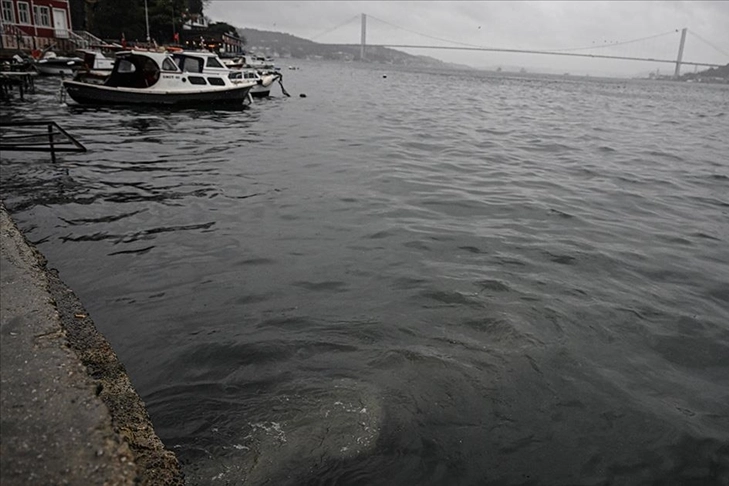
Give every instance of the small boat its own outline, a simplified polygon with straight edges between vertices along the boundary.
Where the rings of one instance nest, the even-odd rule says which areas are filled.
[[[278,73],[274,73],[260,72],[251,68],[245,68],[241,70],[244,77],[250,77],[257,76],[258,78],[257,85],[252,88],[251,93],[252,97],[265,97],[270,96],[271,86],[275,81],[279,81],[280,84],[282,80],[282,75]],[[280,85],[284,94],[287,94],[282,84]]]
[[[44,54],[42,58],[35,61],[35,68],[39,74],[46,75],[71,75],[83,65],[83,60],[78,57],[73,57],[57,56],[53,51],[49,51]]]
[[[289,96],[283,86],[282,81],[283,77],[278,68],[276,68],[272,59],[259,56],[244,55],[223,61],[226,66],[232,70],[242,72],[242,76],[246,78],[253,78],[253,72],[257,74],[260,80],[256,86],[251,91],[251,95],[255,97],[266,97],[270,95],[271,85],[278,80],[281,86],[283,94]]]
[[[78,103],[88,104],[178,105],[241,104],[248,98],[249,90],[257,84],[251,81],[247,82],[233,82],[227,75],[229,71],[221,65],[222,69],[216,72],[203,72],[201,65],[199,69],[192,69],[194,62],[185,60],[184,69],[175,62],[173,55],[167,52],[145,51],[125,51],[117,53],[113,71],[102,84],[80,80],[64,80],[63,85],[71,98]]]
[[[101,71],[108,71],[110,74],[113,69],[115,61],[115,57],[110,57],[106,55],[99,49],[78,49],[77,52],[83,54],[83,61],[84,67],[90,70]]]
[[[183,72],[193,72],[207,74],[215,74],[226,75],[234,83],[255,83],[250,92],[251,96],[267,96],[270,91],[269,86],[275,81],[274,77],[262,78],[255,69],[232,69],[228,67],[224,61],[220,59],[218,55],[210,51],[196,50],[177,50],[173,52],[173,58]],[[258,94],[262,87],[267,89],[265,95]]]
[[[104,55],[102,51],[98,49],[79,49],[76,51],[83,55],[83,66],[77,70],[73,79],[75,80],[98,84],[103,84],[111,74],[115,63],[115,58]]]

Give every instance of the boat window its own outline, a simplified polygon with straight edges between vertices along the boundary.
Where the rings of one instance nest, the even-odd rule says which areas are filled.
[[[118,70],[119,73],[133,73],[137,70],[135,66],[130,60],[126,59],[122,59],[119,63]]]
[[[160,71],[158,66],[154,60],[145,56],[139,55],[135,55],[120,59],[117,59],[117,63],[112,73],[106,81],[105,85],[114,87],[145,88],[149,87],[157,83],[160,77]]]
[[[181,69],[186,72],[203,73],[203,60],[201,59],[189,57],[185,57],[181,66]]]
[[[232,80],[238,79],[242,79],[243,76],[241,72],[239,71],[234,71],[229,73],[229,78]]]
[[[174,71],[174,72],[178,71],[176,64],[171,60],[171,59],[167,58],[163,61],[162,65],[162,69],[165,71]]]
[[[198,76],[189,76],[188,79],[191,84],[196,85],[205,85],[207,84],[204,77]]]
[[[219,86],[224,86],[225,84],[224,80],[222,78],[214,77],[210,77],[207,79],[209,84]]]
[[[206,65],[207,67],[216,68],[224,68],[224,67],[216,58],[212,57],[208,57],[207,60]]]

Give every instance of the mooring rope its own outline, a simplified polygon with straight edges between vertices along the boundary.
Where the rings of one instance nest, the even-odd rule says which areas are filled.
[[[282,80],[283,76],[281,73],[277,73],[278,75],[278,81],[282,91],[283,95],[287,96],[285,97],[290,97],[290,95],[286,90],[283,85]]]

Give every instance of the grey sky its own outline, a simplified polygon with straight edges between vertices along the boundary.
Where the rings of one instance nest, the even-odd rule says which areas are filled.
[[[325,43],[359,43],[360,31],[359,13],[368,14],[367,42],[373,44],[454,45],[398,29],[382,21],[410,30],[436,37],[479,46],[531,49],[565,49],[621,42],[674,31],[672,34],[626,45],[585,52],[630,56],[675,59],[681,34],[674,32],[684,27],[690,28],[683,60],[727,64],[729,57],[703,42],[694,33],[729,55],[729,2],[721,1],[648,2],[630,1],[563,1],[456,2],[451,1],[257,1],[213,0],[204,13],[214,20],[225,21],[236,26],[285,32],[305,38],[317,36],[351,19],[347,24],[314,40]],[[410,53],[428,55],[439,59],[479,67],[512,66],[559,71],[626,74],[646,72],[658,68],[664,73],[672,72],[672,65],[664,64],[516,54],[430,50],[405,50]]]

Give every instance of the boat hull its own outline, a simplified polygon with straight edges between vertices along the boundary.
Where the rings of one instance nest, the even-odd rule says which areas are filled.
[[[75,64],[69,65],[66,63],[40,63],[35,65],[37,72],[42,75],[72,75],[78,70],[80,66]]]
[[[179,106],[229,104],[242,104],[247,98],[251,86],[236,86],[213,90],[199,91],[183,91],[179,90],[161,91],[155,91],[147,89],[119,88],[113,88],[105,86],[75,81],[64,81],[63,85],[71,98],[78,103],[82,104],[105,105],[148,105]]]
[[[257,98],[266,97],[270,95],[270,86],[265,87],[261,85],[257,85],[252,88],[251,87],[250,95]]]
[[[277,80],[281,79],[281,74],[264,74],[259,81],[259,83],[251,89],[251,95],[254,97],[266,97],[270,95],[271,89],[272,84]]]

